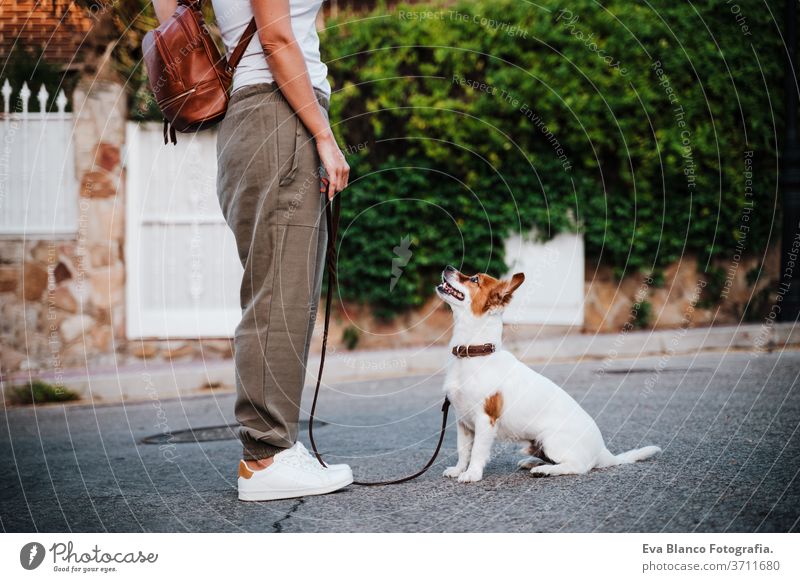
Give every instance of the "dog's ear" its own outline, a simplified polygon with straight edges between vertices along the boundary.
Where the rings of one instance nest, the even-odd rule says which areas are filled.
[[[521,286],[525,279],[525,276],[523,272],[520,272],[513,275],[511,279],[508,283],[508,287],[506,293],[509,295],[513,294],[514,291]]]
[[[515,274],[508,281],[502,281],[498,287],[498,291],[502,298],[504,304],[509,302],[517,288],[524,282],[525,278],[524,273],[520,272]]]
[[[513,275],[511,279],[507,280],[499,281],[492,292],[484,308],[485,311],[500,308],[506,306],[512,298],[515,291],[525,280],[525,274],[520,272]]]

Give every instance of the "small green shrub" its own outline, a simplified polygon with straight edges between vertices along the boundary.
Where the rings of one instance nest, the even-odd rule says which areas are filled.
[[[774,289],[777,288],[778,281],[776,280],[773,284],[755,292],[750,299],[742,308],[742,312],[738,314],[740,321],[751,323],[764,322],[775,302],[774,293]]]
[[[706,271],[704,275],[704,279],[706,283],[699,300],[697,306],[703,309],[709,309],[718,303],[725,288],[727,274],[727,270],[723,267],[716,265],[711,265]]]
[[[755,286],[759,279],[762,274],[763,265],[759,264],[748,270],[746,274],[746,281],[747,285],[751,287]]]
[[[56,386],[40,380],[34,380],[24,385],[12,387],[10,391],[10,401],[14,404],[34,404],[71,401],[79,399],[79,395],[72,390],[62,386]]]
[[[357,346],[359,342],[360,338],[360,334],[358,330],[355,326],[350,325],[346,327],[343,331],[342,336],[342,340],[347,350],[354,350]]]
[[[657,288],[663,288],[665,284],[665,274],[663,269],[659,269],[649,272],[648,276],[651,282],[652,287]]]
[[[635,329],[644,329],[650,326],[652,316],[652,304],[648,301],[645,300],[635,306],[634,318],[632,324]]]

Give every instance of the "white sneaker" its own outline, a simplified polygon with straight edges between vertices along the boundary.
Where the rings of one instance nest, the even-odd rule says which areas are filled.
[[[333,492],[353,483],[352,471],[348,465],[332,465],[324,468],[306,449],[299,440],[294,446],[275,455],[272,462],[268,467],[255,471],[249,469],[244,461],[240,461],[238,477],[238,496],[241,501],[263,501],[292,498],[310,495],[318,495]]]

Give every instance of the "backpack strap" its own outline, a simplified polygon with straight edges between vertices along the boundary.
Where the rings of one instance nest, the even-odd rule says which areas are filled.
[[[247,26],[239,42],[233,51],[230,58],[227,63],[226,69],[231,75],[237,66],[257,30],[255,18],[253,18]]]
[[[245,29],[243,34],[239,42],[233,51],[229,60],[226,65],[226,71],[231,75],[239,62],[257,30],[255,18],[252,18]],[[177,0],[179,5],[183,5],[195,10],[200,10],[202,0]]]

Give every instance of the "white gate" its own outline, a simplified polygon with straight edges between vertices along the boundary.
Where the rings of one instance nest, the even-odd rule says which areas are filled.
[[[233,237],[222,216],[216,195],[216,133],[212,131],[180,135],[177,145],[164,145],[161,123],[132,123],[127,124],[126,147],[127,202],[126,207],[126,324],[128,338],[172,338],[231,337],[240,318],[239,287],[242,271]]]

